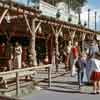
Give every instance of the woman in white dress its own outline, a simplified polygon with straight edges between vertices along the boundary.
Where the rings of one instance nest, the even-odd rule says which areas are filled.
[[[15,45],[15,48],[14,52],[15,50],[14,55],[14,63],[18,69],[20,69],[22,64],[22,48],[17,41]]]
[[[72,46],[71,40],[70,42],[69,40],[68,45],[66,49],[65,58],[65,69],[67,72],[69,67],[70,69],[70,58]]]

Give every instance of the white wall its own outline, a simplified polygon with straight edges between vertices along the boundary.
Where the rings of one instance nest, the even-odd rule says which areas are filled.
[[[61,17],[60,15],[60,20],[68,21],[69,14],[68,13],[68,8],[66,4],[62,2],[62,3],[57,4],[56,7],[53,6],[41,0],[40,1],[40,10],[41,10],[43,15],[49,16],[56,17],[57,10],[60,9]],[[72,22],[71,23],[77,24],[78,20],[77,16],[75,15],[76,14],[71,11],[70,16],[72,16]],[[21,3],[27,5],[27,0],[15,0],[19,3]],[[32,5],[34,6],[35,5],[34,3],[33,5],[31,1],[28,6],[31,6],[32,8]]]
[[[43,15],[45,15],[55,17],[56,16],[57,8],[45,2],[44,2],[41,0],[40,3],[40,10],[41,10]]]
[[[56,17],[57,10],[59,9],[61,14],[60,19],[61,20],[68,21],[69,14],[68,13],[68,8],[66,4],[62,2],[62,3],[57,4],[56,7],[53,6],[41,0],[40,3],[40,9],[42,12],[42,14],[49,16]],[[70,15],[72,18],[72,22],[71,23],[77,24],[78,20],[78,17],[75,15],[76,14],[71,11]]]

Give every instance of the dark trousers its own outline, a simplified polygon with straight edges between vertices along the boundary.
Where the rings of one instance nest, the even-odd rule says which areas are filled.
[[[78,80],[79,88],[82,86],[83,82],[84,71],[78,71]]]

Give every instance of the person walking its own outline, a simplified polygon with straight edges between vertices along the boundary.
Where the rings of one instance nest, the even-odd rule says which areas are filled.
[[[20,69],[22,65],[22,48],[17,41],[15,44],[14,57],[14,63],[18,69]]]
[[[87,64],[87,69],[86,70],[88,81],[88,82],[92,81],[90,79],[92,69],[91,71],[91,68],[92,58],[95,58],[95,53],[100,51],[99,50],[97,43],[96,45],[96,40],[91,40],[90,43],[89,49],[87,55],[88,55]]]
[[[83,80],[86,66],[87,66],[87,56],[85,52],[82,52],[79,57],[78,60],[77,60],[75,65],[76,65],[78,76],[77,74],[78,80],[78,81],[80,92],[82,92],[82,89],[81,88],[84,84]]]

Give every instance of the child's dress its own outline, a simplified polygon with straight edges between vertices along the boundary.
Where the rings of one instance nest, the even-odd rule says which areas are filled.
[[[93,81],[99,81],[100,79],[100,60],[96,59],[93,58],[91,64],[91,71],[92,71],[90,79]]]

